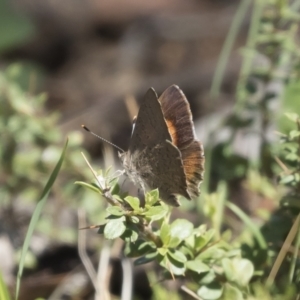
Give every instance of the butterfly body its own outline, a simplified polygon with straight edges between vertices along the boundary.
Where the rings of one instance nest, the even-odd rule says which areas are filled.
[[[159,99],[153,89],[149,89],[140,108],[132,135],[130,145],[128,151],[120,154],[121,161],[127,174],[131,180],[145,191],[158,188],[161,199],[168,204],[174,206],[180,206],[176,195],[181,195],[188,199],[194,198],[199,196],[199,183],[203,180],[204,162],[204,155],[203,148],[200,142],[196,139],[189,104],[181,90],[177,86],[173,85],[163,93]]]

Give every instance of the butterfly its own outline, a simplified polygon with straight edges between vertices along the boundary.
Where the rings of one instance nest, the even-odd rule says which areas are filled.
[[[184,196],[188,200],[199,196],[199,184],[203,180],[204,166],[204,152],[202,144],[197,140],[196,136],[189,103],[184,94],[177,85],[172,85],[164,91],[159,99],[153,87],[148,90],[140,107],[133,130],[128,151],[119,154],[122,163],[126,173],[131,180],[145,191],[158,189],[160,198],[164,202],[172,206],[179,206],[178,195]]]

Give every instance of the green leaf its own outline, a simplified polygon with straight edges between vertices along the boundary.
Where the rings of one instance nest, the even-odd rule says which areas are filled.
[[[117,206],[108,206],[106,209],[107,212],[112,215],[116,216],[120,216],[124,215],[125,212],[124,211],[121,207]]]
[[[178,276],[183,275],[184,275],[186,269],[184,263],[181,263],[168,256],[162,256],[160,260],[160,265],[170,272],[171,273]]]
[[[11,299],[6,285],[3,279],[1,272],[0,273],[0,299],[3,300],[9,300]]]
[[[206,264],[202,262],[199,260],[191,260],[186,263],[186,268],[195,272],[199,274],[202,273],[208,272],[210,271],[210,267]]]
[[[148,254],[134,261],[134,265],[138,265],[145,264],[152,261],[157,257],[158,253],[159,252],[155,252]]]
[[[127,228],[126,228],[125,232],[121,235],[121,238],[127,242],[129,242],[134,243],[138,238],[139,234],[137,230],[138,229],[130,228],[131,229]]]
[[[287,118],[296,123],[299,118],[299,116],[295,113],[286,113],[284,114],[288,117]]]
[[[294,181],[294,175],[288,175],[284,177],[280,180],[281,185],[282,184],[289,184]]]
[[[152,206],[149,210],[144,213],[145,216],[151,218],[152,221],[156,221],[161,219],[166,216],[166,215],[168,212],[168,208],[164,206]]]
[[[186,256],[181,252],[177,250],[169,250],[168,253],[168,255],[176,261],[181,263],[185,263],[187,260]]]
[[[204,275],[200,281],[199,280],[200,285],[207,285],[213,283],[213,281],[216,279],[216,275],[214,270],[213,269],[209,269],[211,270],[206,274],[204,274]]]
[[[201,235],[195,237],[195,249],[198,251],[202,249],[204,247],[211,241],[215,234],[215,230],[214,229],[210,229]]]
[[[132,223],[137,224],[140,222],[139,218],[135,216],[131,216],[130,219]]]
[[[234,282],[236,279],[235,269],[232,261],[228,258],[224,258],[222,261],[222,265],[224,270],[224,272],[228,281],[230,281]]]
[[[218,283],[212,283],[205,286],[201,286],[197,292],[198,296],[206,300],[212,300],[219,299],[221,296],[223,292],[223,287]]]
[[[182,241],[189,237],[192,234],[194,227],[192,223],[184,219],[177,219],[171,224],[170,229],[170,233],[172,237],[176,237]]]
[[[159,254],[162,256],[163,256],[167,255],[168,251],[168,248],[161,247],[157,249]]]
[[[80,181],[76,181],[75,184],[78,185],[82,186],[91,190],[94,192],[99,193],[101,193],[101,191],[98,186],[92,185],[94,184],[90,184]]]
[[[228,284],[225,284],[224,288],[223,297],[222,295],[222,300],[243,300],[244,298],[242,292],[240,290],[233,286]]]
[[[289,132],[289,136],[291,139],[298,138],[300,135],[300,131],[294,130],[293,130]]]
[[[216,246],[214,246],[207,248],[207,249],[199,254],[196,258],[198,260],[204,261],[205,260],[209,260],[207,261],[214,260],[218,260],[224,257],[226,254],[225,250],[221,249]]]
[[[222,263],[225,275],[228,280],[229,281],[234,282],[242,286],[246,286],[249,282],[252,277],[254,272],[254,268],[252,263],[249,260],[241,258],[234,258],[231,260],[227,258],[222,259]]]
[[[109,185],[112,186],[111,190],[111,194],[114,195],[119,195],[120,191],[120,187],[118,183],[119,182],[115,182],[112,184]],[[117,178],[116,180],[118,180]]]
[[[126,229],[126,227],[124,223],[125,218],[124,217],[120,217],[122,218],[113,219],[107,222],[105,227],[104,230],[104,234],[105,238],[110,239],[115,239],[119,237],[123,234]]]
[[[156,252],[155,248],[152,246],[150,242],[145,242],[142,240],[138,240],[134,243],[128,243],[126,244],[125,253],[128,257],[135,257],[144,255],[148,253],[151,253]]]
[[[170,236],[170,240],[168,244],[168,247],[171,248],[175,248],[183,241],[179,239],[180,238]]]
[[[137,241],[139,234],[139,230],[137,226],[135,224],[127,222],[127,227],[125,231],[121,237],[124,241],[135,243],[133,242]]]
[[[137,197],[127,196],[124,200],[132,207],[134,211],[139,211],[140,207],[140,201]]]
[[[66,142],[60,158],[56,165],[47,182],[42,192],[31,219],[30,222],[22,249],[18,272],[17,276],[16,289],[16,299],[18,299],[21,279],[22,276],[25,259],[33,232],[37,224],[42,210],[46,202],[49,193],[54,183],[62,165],[65,156],[68,143],[68,139]]]
[[[167,223],[163,223],[160,230],[160,237],[163,243],[163,245],[168,245],[170,240],[170,227]]]
[[[241,258],[243,259],[235,258],[233,260],[235,269],[237,274],[240,275],[237,277],[239,277],[237,281],[240,285],[244,286],[248,285],[248,284],[254,273],[254,267],[252,263],[247,259]]]
[[[159,199],[159,194],[158,189],[154,189],[156,190],[153,190],[149,192],[147,192],[145,198],[145,202],[146,206],[148,205],[150,207],[154,205]]]

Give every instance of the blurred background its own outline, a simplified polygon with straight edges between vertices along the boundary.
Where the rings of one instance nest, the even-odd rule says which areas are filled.
[[[185,93],[191,103],[195,119],[231,103],[239,66],[240,57],[237,53],[239,46],[243,44],[243,34],[241,33],[229,63],[221,95],[218,100],[211,105],[209,94],[213,75],[222,46],[237,7],[237,1],[152,1],[148,4],[137,1],[65,1],[61,4],[57,1],[48,1],[38,2],[24,0],[20,1],[1,1],[1,64],[2,68],[16,62],[21,63],[25,71],[33,75],[32,84],[23,78],[23,84],[32,85],[36,92],[47,92],[46,108],[50,111],[58,111],[62,114],[59,121],[61,130],[66,134],[71,130],[77,130],[82,123],[126,149],[131,125],[131,113],[136,114],[138,107],[132,105],[129,113],[128,108],[130,97],[134,97],[139,101],[149,87],[154,87],[159,94],[172,84],[177,84]],[[86,144],[93,154],[99,154],[101,148],[94,145],[100,142],[91,137],[86,137]],[[247,20],[243,23],[246,29]]]
[[[237,83],[242,62],[241,49],[245,44],[251,15],[249,10],[244,16],[227,63],[221,87],[217,97],[212,97],[210,92],[220,53],[239,4],[237,0],[158,0],[150,1],[128,0],[91,0],[85,1],[67,0],[63,1],[49,0],[0,0],[0,126],[1,130],[0,225],[0,269],[5,282],[13,290],[20,252],[32,213],[42,190],[61,152],[65,139],[69,137],[69,148],[64,166],[53,189],[34,234],[26,260],[24,277],[22,282],[20,299],[27,300],[39,297],[50,299],[92,299],[94,291],[78,255],[79,227],[102,223],[105,215],[104,205],[98,196],[73,184],[77,180],[93,181],[92,176],[80,153],[84,150],[94,163],[95,168],[106,168],[113,165],[113,170],[118,168],[117,152],[82,130],[80,126],[84,124],[98,134],[126,150],[129,144],[132,118],[137,114],[140,101],[148,88],[153,87],[159,95],[170,85],[175,84],[181,88],[190,102],[198,138],[206,145],[216,124],[233,110]],[[257,210],[257,205],[264,206],[271,212],[275,204],[268,200],[276,195],[272,189],[267,197],[259,195],[248,205],[247,199],[254,195],[237,182],[245,175],[245,160],[258,157],[258,144],[256,140],[247,144],[238,144],[237,151],[244,156],[243,161],[239,160],[237,169],[231,168],[233,161],[218,165],[212,173],[215,179],[223,176],[234,185],[233,202],[242,202],[242,206],[250,215]],[[122,283],[120,256],[122,244],[105,242],[94,230],[85,231],[86,249],[93,262],[98,263],[100,250],[108,247],[111,257],[111,276],[107,283],[112,295],[119,295]],[[134,294],[137,299],[155,299],[144,268],[134,268]],[[183,203],[183,212],[174,211],[199,224],[199,216],[191,213],[192,205]],[[65,283],[71,281],[77,292],[68,290]],[[166,292],[170,291],[177,287],[167,287]],[[239,227],[233,219],[233,227]]]

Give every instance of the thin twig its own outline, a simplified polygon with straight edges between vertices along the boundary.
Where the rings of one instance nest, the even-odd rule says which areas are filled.
[[[131,261],[128,258],[124,257],[123,257],[121,261],[122,266],[123,278],[121,296],[121,300],[130,300],[132,299],[133,279],[133,273]]]
[[[300,218],[300,214],[299,214],[296,219],[286,239],[283,244],[271,270],[267,280],[267,283],[269,286],[273,284],[274,281],[280,267],[295,237],[297,233],[299,225]]]
[[[87,272],[88,276],[89,276],[97,294],[98,294],[97,282],[96,279],[97,275],[92,263],[91,262],[87,254],[86,249],[86,231],[82,230],[83,231],[79,231],[78,240],[78,248],[79,256]],[[85,214],[83,210],[79,209],[78,210],[78,221],[80,226],[84,226],[85,224]]]
[[[196,293],[186,287],[187,286],[182,285],[181,288],[182,290],[195,299],[199,300],[203,300],[203,299],[199,297]]]
[[[291,172],[281,160],[276,156],[274,158],[278,164],[282,169],[285,173],[286,174],[290,174]]]
[[[98,268],[97,280],[97,284],[99,287],[99,299],[102,300],[109,300],[111,299],[109,291],[109,284],[110,278],[109,274],[112,273],[109,271],[110,267],[109,263],[110,259],[110,254],[111,248],[105,240],[103,244],[101,251]]]

